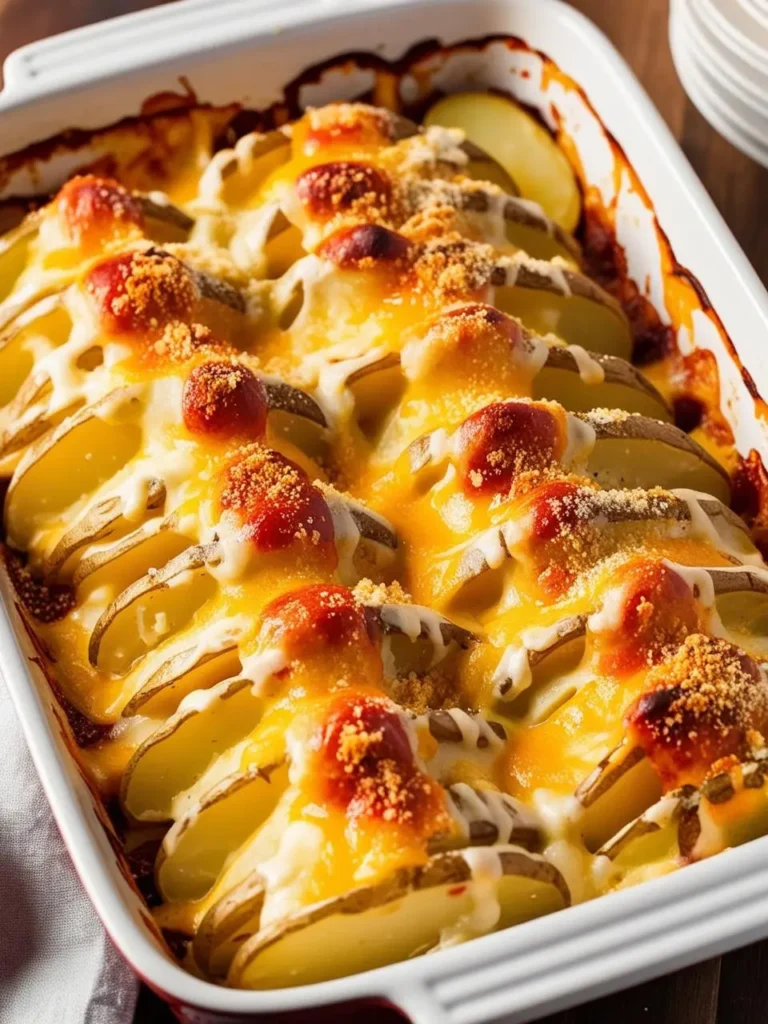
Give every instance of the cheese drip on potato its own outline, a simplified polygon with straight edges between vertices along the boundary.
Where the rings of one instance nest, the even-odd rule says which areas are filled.
[[[307,111],[297,122],[200,156],[170,197],[93,173],[76,175],[0,243],[0,471],[5,481],[6,568],[45,672],[68,717],[71,747],[104,800],[119,801],[126,856],[151,889],[158,926],[185,939],[187,965],[196,973],[231,986],[262,988],[320,981],[445,947],[682,866],[765,831],[766,625],[768,571],[743,522],[730,509],[730,476],[714,457],[676,426],[664,395],[632,364],[630,323],[618,302],[587,275],[575,228],[581,201],[568,162],[543,129],[507,100],[476,95],[439,102],[423,128],[380,108],[344,103]],[[492,117],[521,144],[483,150]]]

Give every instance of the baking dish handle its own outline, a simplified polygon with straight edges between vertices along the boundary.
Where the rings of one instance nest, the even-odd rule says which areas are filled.
[[[157,63],[242,38],[244,28],[267,23],[276,31],[302,19],[302,13],[316,8],[317,1],[335,11],[349,4],[351,0],[281,0],[278,6],[271,0],[180,0],[169,5],[151,8],[110,19],[33,42],[15,50],[7,57],[3,66],[4,87],[0,97],[0,107],[14,106],[26,99],[47,94],[109,75],[117,75],[151,63]]]
[[[409,1018],[412,1024],[447,1024],[450,1018],[447,1009],[441,1002],[433,987],[426,983],[411,983],[406,989],[393,992],[389,997],[392,1004]]]

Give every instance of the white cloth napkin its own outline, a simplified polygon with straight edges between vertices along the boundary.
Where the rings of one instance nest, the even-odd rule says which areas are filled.
[[[71,862],[44,795],[5,685],[0,677],[0,1024],[131,1024],[138,990],[138,979],[116,951],[96,915]]]

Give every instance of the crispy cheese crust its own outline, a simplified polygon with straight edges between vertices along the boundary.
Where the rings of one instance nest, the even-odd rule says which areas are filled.
[[[470,176],[465,138],[452,128],[418,131],[382,109],[341,103],[313,111],[277,133],[247,136],[211,158],[180,207],[91,173],[72,178],[0,251],[9,296],[1,303],[0,373],[13,383],[0,409],[0,469],[8,482],[4,508],[8,573],[52,684],[71,714],[77,758],[106,800],[121,799],[127,849],[154,850],[157,924],[188,939],[197,972],[238,985],[258,984],[261,951],[325,921],[339,899],[352,908],[386,891],[418,904],[413,878],[436,877],[445,850],[463,850],[459,885],[430,889],[445,919],[430,945],[449,944],[531,914],[508,879],[549,888],[553,909],[723,849],[755,811],[757,769],[744,769],[712,816],[708,780],[762,760],[768,701],[759,630],[738,602],[740,592],[768,592],[768,574],[742,523],[727,509],[728,478],[709,454],[671,425],[605,406],[606,357],[628,396],[655,393],[629,365],[629,325],[619,304],[582,271],[580,245],[532,205]],[[651,827],[630,825],[662,796],[684,791],[689,826],[657,863],[643,847],[631,863],[613,855]],[[518,243],[521,223],[552,256],[533,260]],[[691,838],[690,814],[707,810],[706,841]]]

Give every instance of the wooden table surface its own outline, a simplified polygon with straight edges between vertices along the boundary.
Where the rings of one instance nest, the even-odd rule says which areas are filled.
[[[685,96],[674,71],[667,42],[668,0],[572,0],[573,4],[593,19],[608,35],[633,68],[664,117],[763,281],[768,285],[768,173],[717,136]],[[768,1016],[768,940],[587,1005],[547,1018],[546,1024],[647,1024],[764,1024]],[[157,0],[0,0],[0,58],[20,45],[54,33],[155,4]],[[142,990],[136,1015],[137,1024],[168,1024],[173,1018],[146,988]],[[368,1012],[366,1024],[379,1024],[371,1020]]]

